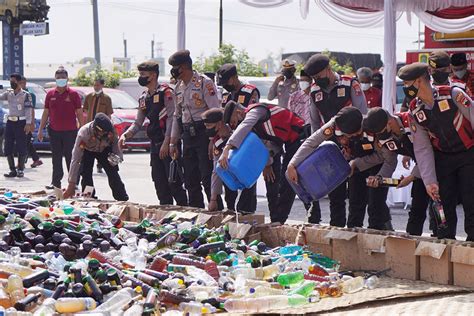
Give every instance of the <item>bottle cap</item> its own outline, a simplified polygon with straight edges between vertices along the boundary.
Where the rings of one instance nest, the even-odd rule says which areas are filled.
[[[142,287],[140,286],[136,286],[134,290],[135,292],[140,294],[143,293]]]

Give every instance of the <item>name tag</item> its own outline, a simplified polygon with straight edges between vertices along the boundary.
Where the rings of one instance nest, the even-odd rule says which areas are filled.
[[[153,103],[159,103],[160,101],[160,99],[159,94],[155,94],[153,97]]]
[[[426,115],[423,110],[421,110],[417,112],[415,116],[419,123],[426,121],[427,119]]]
[[[372,144],[362,144],[363,151],[364,150],[372,150],[373,148]]]
[[[238,98],[238,103],[243,104],[245,100],[245,96],[244,95],[240,95]]]
[[[394,141],[388,141],[390,142],[386,142],[388,143],[386,144],[388,148],[390,151],[394,151],[398,149],[398,147]]]
[[[345,88],[338,88],[337,91],[337,97],[345,97],[346,93],[345,95]]]
[[[450,109],[450,108],[449,104],[447,100],[443,100],[438,102],[439,108],[441,112],[444,112]]]

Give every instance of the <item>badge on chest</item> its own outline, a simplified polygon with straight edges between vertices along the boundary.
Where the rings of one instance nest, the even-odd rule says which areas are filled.
[[[337,97],[345,97],[346,95],[345,88],[338,88],[337,91]]]
[[[450,109],[449,102],[446,100],[442,100],[438,102],[438,105],[441,112],[444,112]]]
[[[418,122],[421,123],[427,120],[426,114],[425,114],[424,110],[419,110],[421,111],[418,111],[415,115]]]
[[[153,97],[153,103],[159,103],[160,101],[160,96],[159,94],[155,94]]]
[[[315,102],[317,102],[322,101],[323,97],[323,92],[319,91],[321,92],[317,92],[315,95]]]
[[[238,100],[237,102],[241,104],[243,104],[245,101],[245,96],[243,95],[239,95]]]
[[[363,151],[364,150],[372,150],[373,148],[372,144],[362,144]]]
[[[396,143],[394,142],[396,141],[390,141],[386,143],[387,147],[390,151],[394,151],[398,149],[398,147]]]

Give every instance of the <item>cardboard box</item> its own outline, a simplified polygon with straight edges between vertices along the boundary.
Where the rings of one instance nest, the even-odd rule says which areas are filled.
[[[444,243],[438,242],[420,241],[414,254],[420,257],[420,280],[442,284],[453,284],[453,265],[451,261],[451,246]]]
[[[143,208],[141,208],[136,205],[129,205],[127,206],[128,210],[128,220],[130,221],[139,223],[143,219],[143,215],[141,215],[143,212]]]
[[[412,239],[394,236],[387,236],[385,241],[386,255],[385,254],[386,262],[386,267],[391,269],[386,273],[391,277],[413,280],[419,280],[419,257],[415,255],[417,243],[416,239]]]
[[[282,225],[277,231],[278,235],[278,239],[281,245],[284,246],[288,244],[305,245],[304,226],[296,226]]]
[[[340,270],[357,270],[361,269],[359,259],[358,236],[357,232],[348,231],[336,229],[332,229],[327,233],[325,237],[332,240],[332,258],[341,262]]]
[[[379,271],[385,269],[386,262],[385,247],[385,240],[387,236],[376,234],[359,233],[357,240],[359,251],[359,255],[360,267],[365,270],[374,270]]]
[[[332,258],[333,254],[332,249],[332,240],[326,237],[330,230],[327,229],[327,227],[319,226],[307,226],[305,229],[305,236],[307,245],[310,251],[321,254],[328,257]]]
[[[256,228],[259,232],[261,236],[261,241],[263,241],[268,247],[272,247],[272,248],[284,245],[282,241],[281,243],[278,237],[278,231],[281,227],[282,226],[278,223],[268,223],[266,224],[257,225]]]
[[[453,264],[453,284],[457,286],[474,287],[474,248],[472,248],[472,243],[466,244],[453,245],[451,248],[451,261]]]
[[[128,207],[129,206],[125,205],[116,204],[111,206],[104,212],[107,214],[119,217],[122,221],[127,221],[128,219]]]
[[[265,223],[265,216],[262,214],[251,214],[243,215],[239,214],[237,217],[235,213],[225,212],[224,214],[223,212],[224,218],[221,224],[221,225],[230,222],[235,222],[249,224],[254,226]]]

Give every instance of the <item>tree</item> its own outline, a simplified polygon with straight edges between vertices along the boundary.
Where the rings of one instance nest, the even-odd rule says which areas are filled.
[[[120,79],[125,78],[131,78],[137,76],[136,72],[130,71],[132,72],[125,72],[116,70],[112,71],[107,70],[100,67],[97,67],[95,70],[88,73],[83,70],[79,71],[78,75],[72,81],[73,84],[77,86],[92,86],[97,79],[104,79],[105,83],[105,87],[110,88],[116,88],[120,83]]]
[[[239,75],[246,76],[255,76],[260,77],[264,75],[262,70],[257,64],[253,62],[248,54],[245,50],[239,50],[235,48],[232,44],[224,44],[219,48],[219,52],[208,57],[201,56],[193,65],[194,69],[200,72],[216,72],[223,64],[227,63],[231,63],[236,64]]]
[[[331,56],[331,53],[327,50],[326,50],[321,53],[329,57],[332,70],[336,72],[341,71],[343,71],[345,75],[350,75],[354,73],[351,62],[348,59],[344,65],[340,65],[339,63],[334,56]]]

